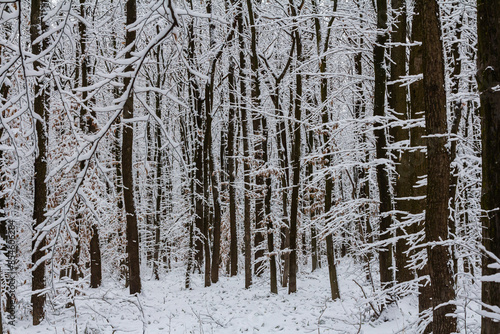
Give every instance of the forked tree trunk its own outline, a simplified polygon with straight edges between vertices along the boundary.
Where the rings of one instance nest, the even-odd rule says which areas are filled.
[[[499,134],[500,128],[500,80],[500,0],[478,0],[477,4],[478,26],[478,85],[480,94],[482,127],[482,170],[483,174],[482,189],[482,207],[484,211],[483,218],[483,244],[486,250],[500,259],[500,138]],[[490,275],[498,275],[499,270],[497,261],[486,255],[483,259],[482,270],[483,277],[482,292],[483,312],[494,313],[498,316],[498,308],[495,312],[491,307],[500,307],[500,282],[488,279]],[[483,316],[481,334],[493,334],[500,333],[500,322],[495,322],[491,317]]]

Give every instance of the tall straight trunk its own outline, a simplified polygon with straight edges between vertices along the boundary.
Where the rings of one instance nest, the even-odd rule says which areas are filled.
[[[265,213],[265,218],[267,222],[268,248],[270,265],[270,289],[271,293],[278,294],[277,281],[277,275],[276,256],[274,250],[274,234],[273,223],[271,215],[271,207],[272,185],[271,178],[268,174],[265,179],[266,184],[265,203],[264,201]],[[264,164],[267,165],[269,158],[268,146],[269,136],[266,118],[263,118],[263,133],[264,137],[263,148],[263,156]]]
[[[251,167],[249,161],[249,147],[248,130],[249,126],[248,122],[247,107],[245,100],[246,94],[246,75],[245,73],[246,63],[245,57],[244,28],[242,3],[239,2],[237,10],[238,35],[239,47],[239,64],[240,96],[239,110],[241,119],[244,162],[243,166],[244,172],[244,240],[245,260],[244,264],[245,274],[245,288],[249,288],[252,284],[252,270],[251,266],[252,260],[251,229],[251,220],[250,215],[251,211],[250,196],[251,187],[250,186],[250,173]]]
[[[163,194],[163,168],[162,139],[160,126],[158,124],[155,129],[155,133],[156,149],[154,158],[156,167],[156,180],[155,184],[156,188],[155,209],[153,226],[154,230],[154,240],[153,263],[153,275],[155,280],[159,280],[159,262],[161,231],[161,218]],[[162,84],[161,69],[161,60],[160,55],[161,51],[161,47],[158,47],[156,51],[157,74],[156,87],[160,88]],[[157,119],[162,121],[161,97],[160,93],[155,93],[155,110]],[[157,33],[159,33],[159,27],[157,27]]]
[[[340,293],[338,284],[338,280],[335,261],[335,256],[332,233],[328,233],[326,236],[326,247],[330,286],[332,300],[340,299]],[[321,59],[319,71],[324,75],[321,79],[320,88],[322,111],[322,123],[326,126],[329,122],[329,115],[326,105],[328,97],[328,80],[326,76],[327,65],[327,59],[325,55]],[[328,24],[328,31],[323,42],[322,38],[320,21],[317,17],[315,20],[316,40],[318,55],[327,53],[329,46],[330,27],[333,23],[335,16],[332,17]],[[330,212],[332,203],[333,183],[333,176],[331,173],[327,173],[325,180],[325,214]],[[325,131],[323,133],[323,140],[325,145],[329,145],[330,137],[329,132]],[[330,149],[327,156],[328,162],[328,166],[330,166],[332,157]],[[335,13],[337,10],[338,1],[334,0],[333,9]],[[317,7],[316,1],[314,1],[314,6]]]
[[[237,275],[238,269],[238,251],[237,232],[236,209],[236,194],[235,183],[236,179],[235,160],[235,133],[237,132],[236,107],[236,89],[235,70],[233,62],[231,58],[229,66],[228,81],[229,79],[229,101],[230,105],[229,109],[228,132],[228,138],[227,143],[228,151],[227,155],[228,163],[229,185],[229,208],[230,230],[230,275],[233,276]]]
[[[38,325],[45,318],[45,304],[46,298],[45,293],[42,293],[46,286],[45,275],[45,263],[42,259],[46,252],[42,249],[45,243],[45,239],[38,229],[45,220],[45,215],[47,204],[47,186],[45,182],[47,174],[47,131],[48,111],[47,113],[48,94],[41,78],[35,81],[34,90],[34,101],[33,108],[39,119],[32,121],[36,122],[36,138],[37,148],[34,166],[35,175],[34,180],[34,205],[33,216],[34,224],[33,229],[34,233],[34,237],[32,241],[32,262],[33,266],[32,273],[32,293],[31,298],[33,318],[33,325]],[[44,33],[48,30],[48,25],[43,19],[45,12],[49,7],[49,0],[33,0],[31,3],[30,25],[31,48],[34,55],[38,55],[47,48],[47,42],[46,38],[35,44],[35,42]],[[41,61],[35,60],[33,64],[35,71],[43,71]]]
[[[8,257],[7,260],[8,266],[10,263],[9,248],[14,247],[10,243],[11,241],[8,235],[5,195],[0,195],[0,239],[4,240],[4,244],[0,245],[0,253],[4,254]],[[4,151],[0,149],[0,184],[5,183],[5,174],[3,170],[5,168],[4,157],[3,155]],[[5,292],[6,298],[6,306],[7,312],[12,312],[12,298],[13,300],[12,292],[7,288]],[[7,100],[9,89],[9,85],[2,84],[1,86],[0,93],[3,101]],[[3,333],[3,328],[2,307],[0,307],[0,333]],[[0,281],[0,305],[2,305],[3,288]],[[8,273],[6,281],[9,283],[12,273]],[[0,139],[2,137],[4,129],[3,126],[0,130]],[[0,186],[0,191],[3,192],[3,187]],[[12,313],[7,317],[14,316]],[[1,268],[0,270],[0,275],[2,275]],[[2,60],[0,56],[0,62]]]
[[[441,39],[441,31],[439,9],[437,0],[420,0],[421,4],[423,23],[423,42],[424,58],[423,67],[427,145],[428,168],[427,191],[427,198],[425,218],[425,230],[427,241],[431,243],[440,242],[448,239],[448,213],[450,170],[450,158],[446,146],[448,142],[447,137],[447,121],[443,50]],[[432,328],[434,334],[442,334],[456,332],[456,317],[446,316],[455,312],[455,306],[447,303],[453,302],[455,298],[453,275],[450,265],[451,255],[448,250],[448,246],[433,245],[427,249],[429,260],[433,307],[433,321]]]
[[[457,148],[457,137],[462,117],[462,103],[460,100],[458,95],[459,91],[462,62],[460,55],[460,43],[462,31],[462,20],[463,16],[462,15],[455,25],[455,40],[451,47],[451,56],[453,64],[453,69],[451,81],[451,93],[455,96],[455,100],[452,106],[454,116],[451,128],[451,135],[455,136],[451,142],[450,149],[450,161],[453,167],[456,158]],[[458,169],[456,165],[451,169],[450,180],[450,208],[453,212],[449,216],[449,228],[451,236],[456,234],[456,195],[458,179]],[[458,259],[456,255],[455,247],[452,248],[453,266],[453,272],[458,275]],[[457,281],[457,275],[454,280]]]
[[[99,231],[95,221],[91,226],[92,233],[89,247],[90,257],[91,280],[90,285],[92,288],[96,288],[100,286],[102,281],[101,256],[99,241]],[[95,113],[87,101],[88,95],[86,91],[82,91],[82,106],[80,110],[80,126],[83,133],[91,134],[97,132],[96,117]],[[87,48],[87,26],[81,21],[79,21],[80,45],[81,69],[81,87],[83,88],[88,87],[89,83],[88,76],[89,72]],[[80,0],[80,14],[83,19],[86,19],[86,0]],[[78,247],[75,258],[76,260],[74,264],[75,268],[78,268],[78,262],[80,254],[80,236],[78,239]],[[77,277],[77,270],[74,270],[73,280]],[[85,163],[81,161],[80,169],[83,170]],[[77,224],[79,224],[78,217],[77,218]]]
[[[427,191],[426,185],[418,185],[419,180],[425,177],[427,173],[427,165],[426,154],[421,147],[426,147],[425,134],[425,128],[422,126],[415,126],[410,129],[410,145],[412,149],[409,151],[412,171],[410,183],[412,187],[411,199],[409,210],[410,215],[422,215],[425,211],[425,198]],[[409,70],[409,75],[414,76],[419,75],[423,73],[423,48],[418,42],[422,42],[423,38],[423,33],[421,9],[418,0],[415,5],[412,27]],[[423,81],[420,80],[413,83],[409,86],[410,96],[410,119],[415,120],[424,118],[425,105],[424,100],[424,90]],[[419,289],[419,314],[432,307],[432,292],[430,284],[428,284],[429,272],[429,265],[425,264],[423,268],[416,272],[420,280]],[[415,223],[410,230],[415,233],[423,232],[425,220]],[[424,333],[430,333],[432,327],[428,325]],[[420,250],[426,253],[426,249]]]
[[[258,110],[260,106],[260,95],[259,58],[257,51],[257,30],[255,24],[255,14],[252,0],[247,0],[247,6],[251,39],[250,40],[251,53],[250,56],[251,78],[251,104],[254,140],[254,162],[257,166],[262,167],[263,159],[264,142],[263,137],[263,117]],[[256,194],[255,203],[255,235],[254,239],[255,253],[255,266],[254,270],[256,275],[261,275],[264,255],[265,227],[265,223],[264,219],[265,211],[264,205],[265,199],[264,175],[259,171],[255,177],[255,184],[254,193]]]
[[[387,0],[377,0],[377,28],[379,29],[374,49],[375,90],[374,95],[374,116],[379,118],[376,122],[374,132],[376,144],[376,158],[383,161],[387,159],[387,141],[384,123],[379,119],[385,117],[386,80],[385,47],[387,40]],[[391,225],[391,217],[389,213],[391,210],[391,201],[389,179],[386,163],[380,162],[377,166],[377,181],[379,190],[380,212],[380,228],[379,233],[381,242],[390,238],[389,229]],[[391,245],[385,243],[380,249],[379,253],[380,275],[380,280],[383,288],[390,286],[393,282]]]
[[[288,293],[295,293],[297,290],[297,284],[296,277],[298,269],[297,258],[297,231],[299,208],[300,169],[301,169],[300,161],[301,155],[301,128],[302,98],[302,74],[298,70],[295,76],[295,78],[294,120],[292,124],[293,141],[292,150],[292,169],[293,173],[292,194],[292,198],[290,212],[290,241],[289,245],[290,249],[289,260],[289,276]],[[294,22],[293,30],[292,34],[295,34],[296,52],[296,56],[297,62],[302,61],[302,43],[298,25]],[[290,7],[293,18],[298,14],[292,0],[290,0]]]
[[[407,88],[400,83],[402,82],[395,83],[407,75],[406,70],[406,40],[407,36],[406,27],[406,0],[392,0],[392,8],[396,10],[399,14],[397,21],[397,26],[392,29],[392,43],[397,44],[391,48],[391,81],[393,82],[390,88],[389,106],[393,111],[396,118],[400,121],[404,121],[408,120],[407,104]],[[396,164],[395,197],[396,221],[400,224],[404,224],[410,204],[409,198],[411,193],[412,184],[410,182],[412,167],[409,158],[409,150],[406,148],[400,148],[396,155],[397,159]],[[411,270],[406,267],[409,259],[407,253],[409,246],[405,237],[407,228],[399,227],[396,231],[398,238],[395,251],[396,273],[396,281],[400,283],[409,281],[413,279],[413,275]],[[409,137],[409,132],[401,123],[392,128],[391,132],[395,143],[402,143],[408,141]]]
[[[498,88],[500,84],[500,0],[478,0],[477,4],[478,26],[478,85],[480,94],[482,127],[482,171],[483,175],[482,188],[482,208],[485,213],[483,217],[483,244],[486,250],[500,259],[500,198],[500,135],[500,92]],[[490,307],[500,307],[500,282],[490,279],[489,275],[498,275],[498,263],[489,256],[483,257],[482,270],[483,277],[482,292],[483,311],[489,313],[497,312]],[[481,334],[487,334],[500,333],[500,323],[487,316],[482,316]]]
[[[123,127],[122,150],[123,195],[126,214],[127,228],[126,232],[127,236],[128,267],[129,269],[129,288],[130,294],[141,293],[141,287],[139,249],[139,241],[136,211],[134,197],[133,160],[134,128],[132,123],[126,123]],[[132,91],[133,87],[128,87],[132,84],[131,78],[127,76],[124,80],[124,90],[130,89],[123,110],[123,117],[124,121],[134,118],[134,96]],[[126,23],[129,28],[136,20],[136,0],[127,0],[126,7]],[[130,48],[124,57],[127,59],[132,59],[132,53],[135,49],[136,30],[132,29],[128,29],[126,33],[126,46]],[[127,65],[126,72],[132,72],[132,65]]]
[[[280,80],[275,81],[274,92],[271,97],[274,104],[275,112],[277,117],[276,128],[276,141],[281,171],[283,171],[280,178],[282,197],[282,227],[280,232],[281,236],[281,249],[283,250],[288,247],[287,241],[288,229],[288,189],[290,177],[289,172],[288,146],[286,130],[287,126],[280,101]],[[286,288],[288,281],[288,253],[283,251],[282,256],[283,267],[282,280],[282,286]],[[296,44],[294,40],[292,44]],[[285,71],[280,78],[284,75]]]
[[[359,229],[362,243],[370,243],[371,235],[371,229],[370,220],[367,212],[368,208],[368,204],[363,204],[360,208],[360,214]],[[357,95],[354,106],[354,112],[356,119],[361,121],[366,115],[366,106],[363,85],[363,83],[360,78],[356,84]],[[364,165],[357,168],[357,177],[359,190],[358,195],[359,199],[367,200],[370,195],[368,172]],[[371,267],[370,263],[373,255],[368,251],[363,257],[367,279],[373,286],[373,280],[371,272]],[[356,75],[363,76],[362,52],[358,52],[354,57]],[[360,140],[360,145],[367,142],[366,134],[362,134]],[[367,150],[363,163],[369,161],[369,153]],[[359,46],[362,47],[364,43],[363,38],[359,38]],[[359,18],[362,19],[361,13]]]

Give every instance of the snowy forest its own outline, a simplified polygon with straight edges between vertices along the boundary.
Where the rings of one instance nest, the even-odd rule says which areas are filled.
[[[0,333],[240,333],[465,333],[500,334],[500,0],[0,0]]]

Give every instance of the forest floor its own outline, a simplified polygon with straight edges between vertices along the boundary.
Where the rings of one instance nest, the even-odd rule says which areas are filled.
[[[73,303],[50,308],[47,314],[47,320],[37,327],[30,326],[30,320],[27,316],[12,328],[12,333],[26,334],[43,333],[83,333],[87,334],[118,333],[278,333],[361,333],[369,334],[417,333],[416,325],[418,305],[417,296],[408,296],[390,305],[376,320],[369,302],[378,296],[367,283],[363,270],[350,259],[343,259],[338,267],[341,299],[333,302],[330,298],[328,272],[325,267],[312,273],[304,271],[298,275],[298,292],[289,296],[285,287],[280,289],[276,296],[269,292],[268,277],[254,278],[254,285],[249,289],[244,289],[244,276],[231,277],[221,276],[220,281],[208,288],[203,288],[203,275],[192,275],[192,289],[184,289],[184,268],[179,267],[166,274],[161,280],[143,279],[143,291],[139,297],[128,296],[128,289],[119,286],[117,282],[105,282],[100,289],[83,288],[74,298],[66,296],[66,300],[74,299]],[[477,320],[473,315],[469,323],[474,328]]]

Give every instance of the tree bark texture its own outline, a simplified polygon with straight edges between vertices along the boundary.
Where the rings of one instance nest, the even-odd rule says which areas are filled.
[[[43,85],[43,81],[39,77],[34,86],[34,111],[38,116],[40,120],[35,120],[36,124],[36,138],[37,148],[34,166],[35,175],[34,180],[34,208],[33,213],[34,227],[33,225],[34,234],[32,245],[32,293],[31,298],[33,317],[33,325],[39,325],[45,316],[45,304],[46,298],[44,293],[40,293],[46,288],[45,277],[45,263],[42,259],[46,252],[41,249],[45,242],[44,238],[39,238],[39,232],[38,227],[44,223],[47,204],[47,186],[45,182],[47,174],[47,122],[48,118],[47,105],[48,94]],[[49,5],[47,0],[31,0],[30,32],[32,53],[38,55],[47,48],[47,40],[44,38],[42,42],[34,43],[48,28],[47,23],[43,21],[44,14]],[[35,71],[42,71],[42,65],[38,59],[33,64]]]
[[[478,71],[477,78],[480,95],[482,128],[482,171],[483,175],[482,188],[483,230],[483,245],[487,251],[500,258],[500,135],[500,9],[500,0],[478,0],[477,4],[478,26]],[[498,274],[499,270],[499,264],[489,256],[484,256],[482,267],[483,278],[482,289],[482,302],[493,307],[500,307],[500,283],[488,280],[488,276]],[[482,316],[481,334],[488,334],[500,333],[500,322],[496,322],[487,316]],[[493,312],[489,307],[483,306],[483,312]],[[494,263],[496,268],[491,267]]]
[[[455,306],[447,303],[452,302],[455,298],[454,282],[451,264],[451,255],[447,246],[438,245],[434,244],[448,239],[448,230],[450,167],[450,157],[446,146],[448,142],[447,133],[447,120],[444,69],[444,57],[442,44],[439,8],[436,0],[420,0],[421,4],[423,23],[423,48],[424,52],[423,77],[426,125],[428,166],[427,195],[425,222],[425,230],[427,241],[432,244],[427,248],[429,261],[429,268],[432,292],[433,312],[433,320],[432,329],[434,334],[444,334],[456,332],[456,319],[445,314],[454,314]]]
[[[140,263],[139,254],[139,241],[136,210],[134,196],[133,163],[134,128],[132,123],[123,124],[122,155],[123,195],[126,214],[127,227],[126,231],[129,275],[129,288],[130,294],[141,293]],[[134,118],[134,102],[133,87],[128,87],[132,84],[131,77],[125,77],[124,82],[125,90],[129,89],[128,95],[123,110],[123,117],[124,121]],[[136,21],[136,0],[127,0],[126,7],[126,23],[128,27]],[[132,58],[132,53],[135,48],[136,31],[128,29],[126,33],[126,45],[131,47],[125,56],[126,60]],[[126,71],[132,72],[132,66],[128,64]]]
[[[379,30],[374,48],[375,91],[374,94],[374,116],[379,118],[375,125],[374,133],[376,142],[376,159],[386,160],[388,158],[386,149],[387,143],[386,132],[383,122],[379,119],[385,116],[386,77],[385,52],[385,46],[388,38],[387,33],[387,0],[377,0],[377,27]],[[380,212],[380,238],[382,241],[390,238],[389,229],[391,225],[391,217],[389,213],[391,210],[391,199],[389,179],[386,163],[380,162],[377,166],[377,181],[379,190]],[[380,279],[383,288],[391,285],[393,281],[392,264],[392,247],[388,244],[384,244],[379,251]]]

